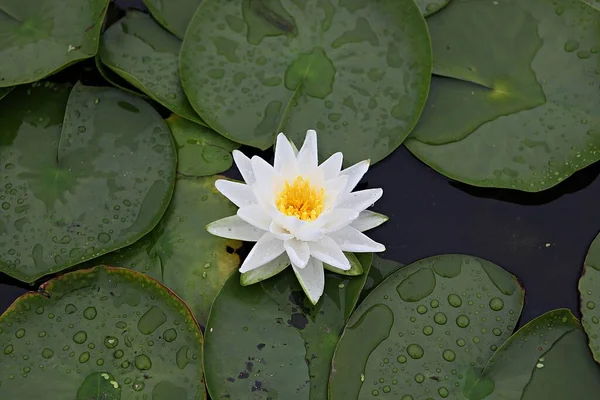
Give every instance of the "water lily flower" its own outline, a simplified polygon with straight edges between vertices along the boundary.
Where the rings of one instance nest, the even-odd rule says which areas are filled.
[[[362,232],[380,225],[387,220],[387,216],[366,210],[383,195],[382,189],[370,189],[352,192],[369,167],[368,159],[341,171],[343,156],[341,152],[336,153],[318,166],[317,132],[309,129],[299,152],[282,132],[277,137],[273,167],[257,155],[250,159],[237,150],[233,152],[234,160],[245,182],[241,183],[224,180],[216,180],[216,188],[239,208],[236,215],[218,220],[208,225],[207,230],[214,235],[226,238],[256,242],[254,246],[240,267],[242,285],[248,285],[269,278],[291,265],[304,291],[311,302],[316,305],[324,290],[324,268],[342,273],[351,269],[351,262],[343,252],[382,252],[385,247],[366,236]]]

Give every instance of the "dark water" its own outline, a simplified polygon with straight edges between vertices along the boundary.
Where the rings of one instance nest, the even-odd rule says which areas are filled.
[[[425,257],[446,253],[464,253],[484,258],[503,267],[520,278],[526,290],[525,306],[520,325],[551,309],[567,307],[579,316],[577,284],[587,249],[597,233],[600,225],[600,163],[581,171],[554,188],[538,194],[527,194],[513,191],[475,188],[456,183],[433,171],[413,157],[405,148],[400,148],[392,155],[371,169],[363,182],[363,186],[384,188],[384,196],[373,209],[390,216],[390,221],[370,234],[374,239],[385,244],[388,250],[382,256],[404,263],[409,263]],[[0,313],[29,287],[0,274]],[[92,61],[61,72],[59,79],[80,79],[88,84],[99,79],[95,74]],[[111,9],[111,18],[117,18],[125,7],[143,8],[141,0],[120,0],[117,7]],[[228,175],[239,179],[237,171],[233,170]]]

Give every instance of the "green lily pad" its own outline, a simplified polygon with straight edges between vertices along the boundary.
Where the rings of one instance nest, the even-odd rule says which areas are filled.
[[[449,4],[451,0],[415,0],[421,11],[425,17],[427,17],[439,11],[445,7]]]
[[[171,32],[181,39],[183,39],[188,25],[202,0],[170,0],[166,1],[160,0],[144,0],[144,3],[147,7],[152,15],[163,27]]]
[[[584,263],[584,270],[579,282],[579,289],[581,301],[582,325],[589,338],[589,346],[593,354],[596,361],[600,364],[600,235],[595,238],[590,247]]]
[[[460,255],[444,255],[424,259],[399,270],[380,283],[363,301],[352,315],[338,344],[333,361],[329,390],[331,400],[370,398],[375,395],[385,399],[425,399],[437,393],[443,397],[462,389],[461,377],[469,367],[480,369],[496,350],[512,333],[522,308],[523,291],[515,277],[492,263],[475,257]]]
[[[231,152],[239,147],[239,144],[233,142],[210,129],[173,114],[166,121],[172,133],[178,148],[178,160],[177,171],[181,174],[188,176],[205,176],[212,175],[226,171],[232,166],[233,160]]]
[[[361,302],[376,286],[393,273],[397,271],[404,266],[404,265],[395,261],[382,258],[375,254],[373,254],[373,261],[367,278],[360,297]]]
[[[149,97],[142,93],[133,86],[126,81],[120,76],[107,67],[103,65],[98,55],[95,58],[95,62],[96,68],[102,77],[110,84],[115,87],[125,91],[131,94],[145,98]]]
[[[471,400],[499,400],[504,399],[543,400],[557,400],[572,399],[595,400],[600,389],[600,369],[594,362],[585,345],[585,337],[577,320],[567,309],[558,309],[547,313],[535,319],[526,325],[509,338],[492,357],[481,372],[471,368],[464,373],[464,384],[461,392],[456,389],[450,390],[450,398],[465,398]]]
[[[142,99],[112,88],[85,87],[78,84],[70,92],[64,87],[47,84],[17,87],[4,99],[0,108],[0,119],[3,123],[0,129],[0,173],[3,189],[0,199],[0,271],[26,282],[32,282],[39,278],[128,245],[142,237],[156,225],[166,209],[172,195],[176,164],[176,149],[167,126],[155,110]]]
[[[163,29],[147,14],[135,11],[130,11],[121,19],[114,24],[103,34],[99,51],[99,59],[113,71],[137,88],[173,112],[197,123],[204,124],[191,106],[182,89],[179,74],[179,50],[181,46],[181,41]]]
[[[164,216],[154,230],[131,246],[109,254],[93,262],[134,269],[147,274],[165,284],[186,302],[201,325],[205,325],[211,305],[218,292],[229,277],[239,266],[239,256],[235,251],[243,245],[240,241],[225,239],[211,235],[204,228],[209,222],[235,214],[236,207],[217,191],[214,186],[215,180],[222,177],[191,178],[180,176],[177,180],[172,200]]]
[[[327,383],[331,359],[340,334],[357,301],[366,277],[345,277],[335,274],[326,273],[325,289],[322,299],[313,307],[306,298],[293,272],[289,269],[272,278],[250,286],[240,286],[238,274],[234,274],[227,282],[215,300],[206,330],[205,359],[207,386],[212,399],[263,399],[276,398],[289,400],[322,399],[327,398]],[[371,254],[356,254],[367,273],[371,262]]]
[[[319,131],[319,151],[322,159],[335,152],[342,150],[346,166],[368,158],[374,163],[384,158],[402,143],[415,125],[423,109],[429,88],[431,68],[431,50],[425,21],[413,0],[354,1],[344,0],[297,0],[224,2],[219,0],[205,0],[191,21],[182,46],[180,57],[181,76],[183,87],[193,107],[210,127],[236,142],[265,149],[273,145],[275,135],[282,131],[297,143],[301,143],[308,128]]]
[[[4,399],[54,399],[99,400],[140,399],[166,400],[170,399],[193,400],[206,398],[202,377],[202,334],[192,315],[183,302],[162,285],[142,274],[125,269],[102,267],[68,273],[41,286],[39,293],[30,292],[20,297],[0,318],[0,363],[2,370],[0,377],[0,397]]]
[[[577,171],[600,159],[600,113],[596,105],[600,101],[598,65],[600,61],[600,37],[595,33],[600,10],[580,0],[485,1],[456,0],[442,12],[427,19],[434,49],[434,72],[441,76],[433,79],[427,106],[419,123],[405,144],[413,154],[437,171],[449,177],[472,185],[508,188],[534,192],[552,187]]]
[[[92,0],[88,1],[72,0],[55,1],[51,0],[26,1],[0,0],[0,37],[4,39],[0,41],[0,87],[29,83],[39,80],[80,60],[92,57],[97,53],[100,32],[109,0]]]

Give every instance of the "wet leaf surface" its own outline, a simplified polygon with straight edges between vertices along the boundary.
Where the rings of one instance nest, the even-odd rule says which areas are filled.
[[[145,5],[147,6],[152,15],[163,27],[171,32],[181,39],[183,39],[188,25],[191,19],[202,0],[170,0],[166,1],[162,0],[144,0]]]
[[[600,305],[600,236],[597,236],[592,243],[585,260],[583,273],[579,281],[579,289],[583,328],[587,334],[589,339],[589,347],[593,354],[595,360],[600,363],[600,308],[596,307]]]

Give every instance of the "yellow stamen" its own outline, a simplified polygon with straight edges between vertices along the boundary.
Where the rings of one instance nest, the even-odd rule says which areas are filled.
[[[318,189],[311,185],[308,179],[298,176],[291,184],[286,180],[285,187],[277,194],[276,204],[277,208],[283,213],[289,216],[294,216],[302,220],[316,220],[323,210],[324,204],[325,193],[324,189]]]

